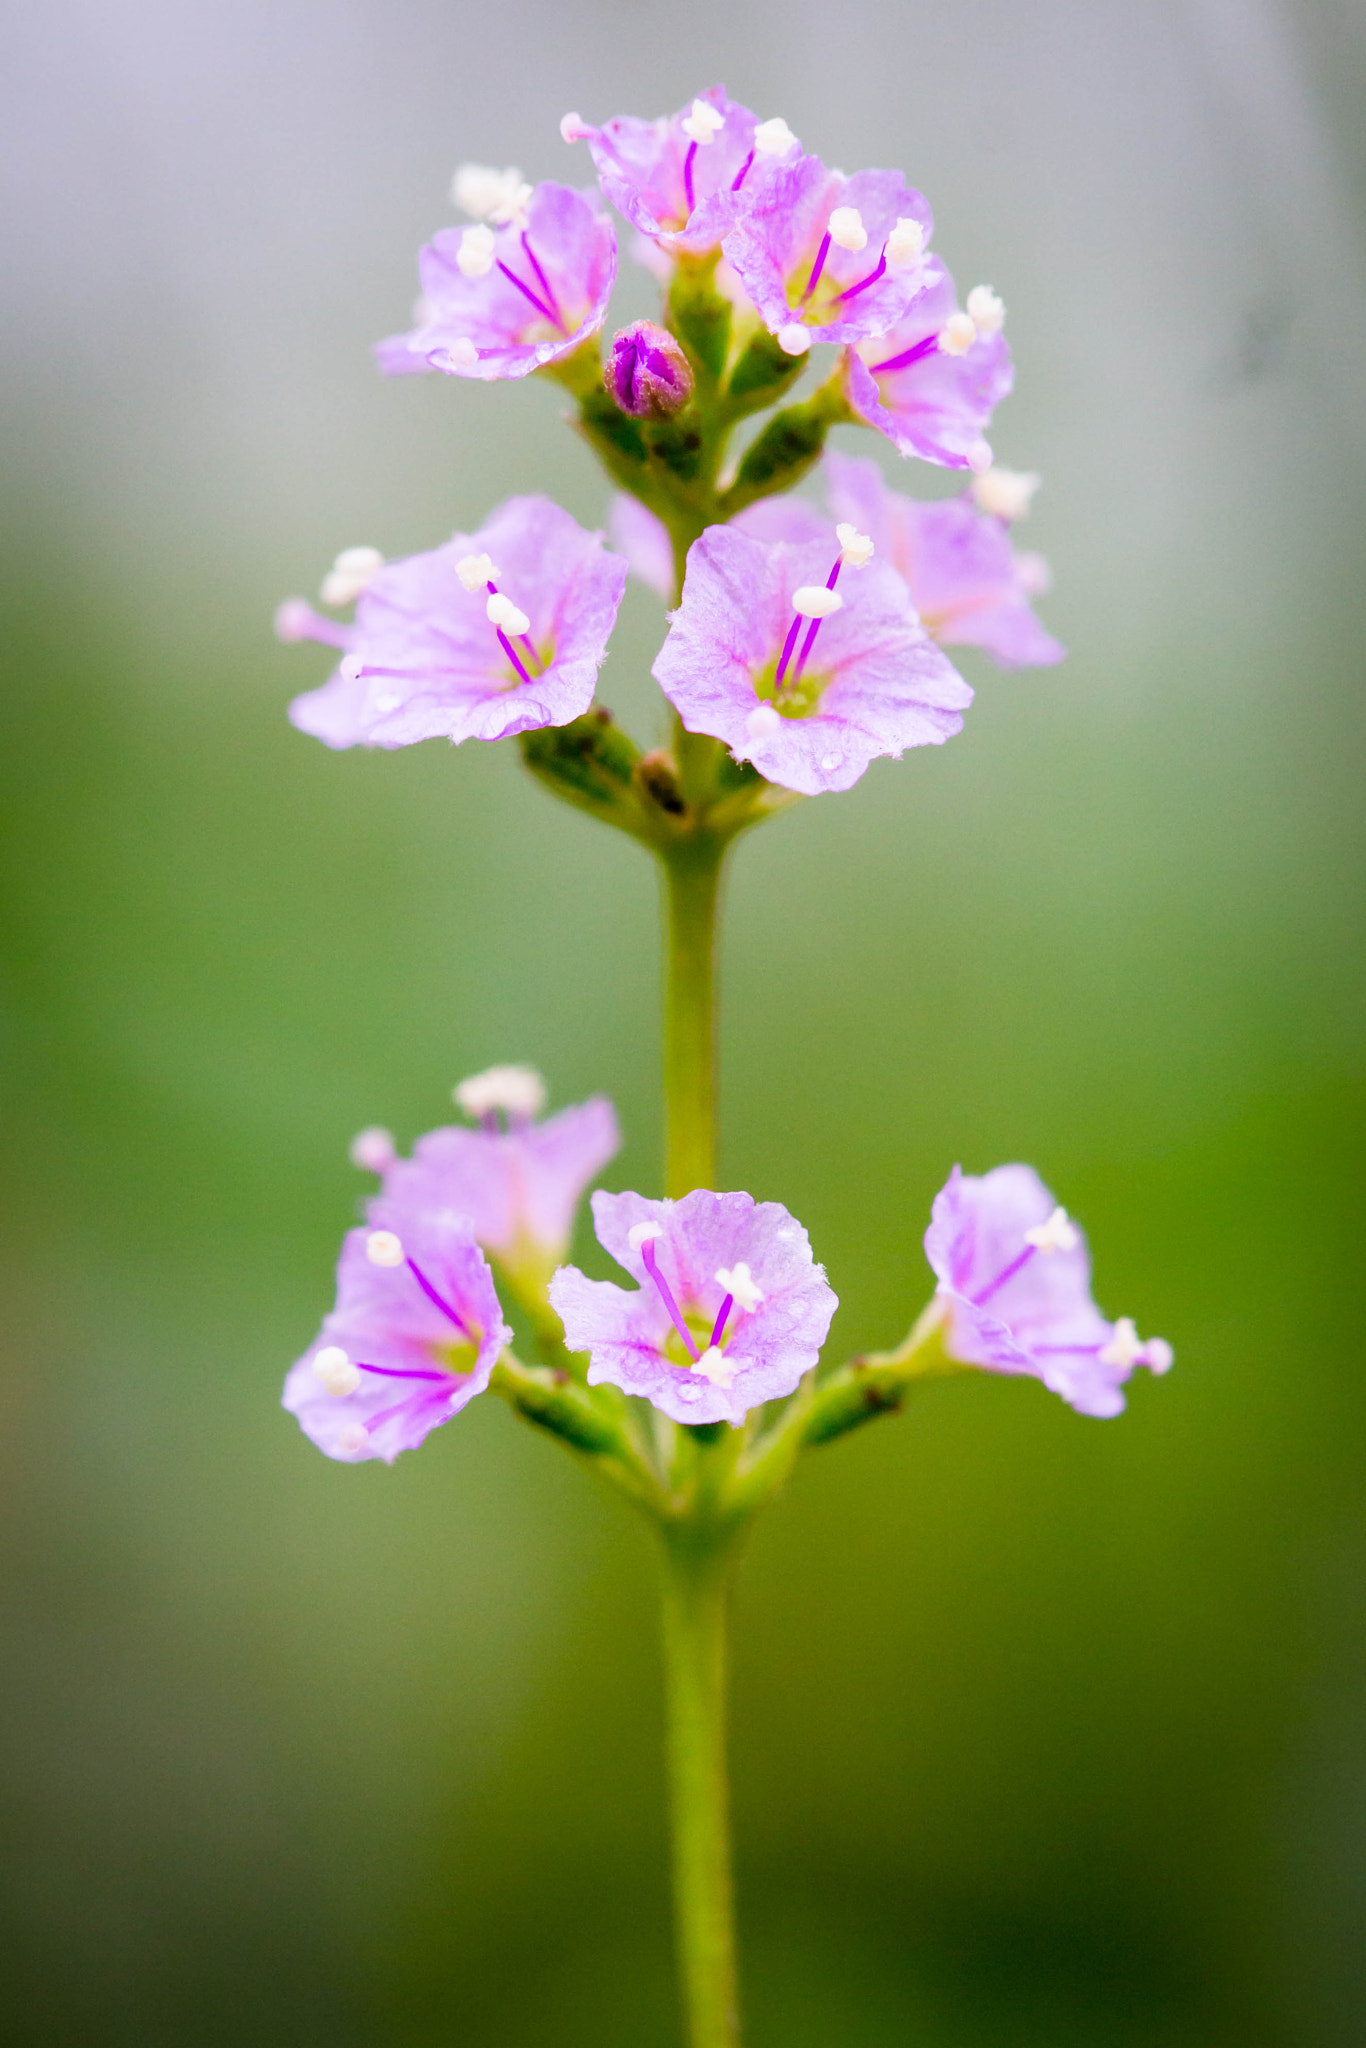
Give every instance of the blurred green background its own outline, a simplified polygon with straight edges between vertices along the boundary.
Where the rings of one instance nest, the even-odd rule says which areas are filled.
[[[4,1290],[0,1505],[5,2033],[18,2043],[227,2048],[625,2048],[674,2042],[650,1555],[631,1514],[489,1402],[390,1470],[328,1465],[276,1409],[281,1375],[328,1304],[335,1247],[361,1193],[345,1144],[372,1120],[411,1136],[447,1116],[451,1082],[496,1059],[539,1063],[560,1102],[610,1090],[628,1135],[611,1186],[657,1185],[657,905],[645,859],[532,789],[507,748],[333,755],[289,729],[283,707],[327,662],[271,643],[270,610],[350,543],[426,548],[515,490],[547,488],[591,525],[606,496],[552,389],[377,379],[368,346],[406,321],[418,241],[447,219],[450,169],[467,156],[586,182],[555,130],[563,110],[662,112],[715,78],[836,162],[898,164],[930,195],[953,270],[1006,296],[1020,385],[993,433],[999,459],[1047,477],[1023,540],[1051,557],[1065,668],[1012,678],[964,658],[979,695],[963,735],[776,823],[739,853],[725,939],[723,1178],[800,1215],[841,1297],[837,1346],[893,1342],[929,1290],[919,1237],[947,1169],[1030,1159],[1092,1234],[1101,1304],[1174,1341],[1179,1368],[1110,1425],[1079,1420],[1036,1385],[976,1379],[930,1386],[903,1417],[810,1459],[752,1544],[739,1593],[733,1757],[752,2048],[1203,2048],[1366,2039],[1366,1503],[1363,1499],[1361,905],[1366,26],[1349,0],[1117,0],[581,5],[358,0],[13,1],[6,13],[3,549]],[[602,698],[651,738],[659,605],[632,589]],[[646,309],[652,287],[626,262],[621,308]],[[943,476],[896,466],[899,487],[939,492]]]

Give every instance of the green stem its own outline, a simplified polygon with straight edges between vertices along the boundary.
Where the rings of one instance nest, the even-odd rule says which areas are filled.
[[[716,1067],[716,915],[725,841],[701,829],[669,847],[662,855],[667,903],[664,1034],[665,1145],[665,1191],[670,1198],[715,1185]]]
[[[738,2048],[739,2037],[725,1739],[726,1614],[731,1554],[728,1542],[677,1529],[663,1532],[663,1627],[676,1941],[685,2009],[687,2048]]]

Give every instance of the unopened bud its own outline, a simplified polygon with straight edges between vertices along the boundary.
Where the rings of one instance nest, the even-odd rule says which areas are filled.
[[[649,321],[639,321],[615,334],[604,370],[604,385],[621,410],[635,417],[668,415],[677,411],[691,399],[694,380],[687,359],[674,337],[661,327]]]

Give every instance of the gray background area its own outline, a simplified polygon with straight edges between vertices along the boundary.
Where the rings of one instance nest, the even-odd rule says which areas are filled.
[[[351,543],[427,548],[513,491],[544,488],[596,524],[607,496],[553,389],[378,379],[369,346],[407,321],[419,241],[447,220],[450,170],[466,157],[587,182],[558,117],[662,112],[715,78],[838,164],[898,164],[930,197],[952,269],[1005,295],[1019,382],[992,435],[1002,461],[1046,475],[1023,539],[1050,555],[1065,668],[1016,678],[964,659],[979,696],[962,738],[795,812],[741,851],[725,952],[723,1177],[800,1215],[841,1297],[838,1346],[894,1342],[929,1290],[919,1234],[947,1168],[1031,1158],[1093,1235],[1100,1302],[1172,1337],[1179,1369],[1113,1425],[1080,1422],[1035,1386],[974,1379],[930,1388],[905,1417],[811,1460],[756,1540],[741,1585],[734,1753],[753,2048],[1200,2048],[1359,2043],[1366,2025],[1366,1515],[1362,1494],[1361,706],[1366,22],[1345,0],[633,6],[64,2],[5,9],[0,633],[5,1075],[0,1428],[1,1878],[10,2037],[26,2043],[321,2048],[672,2043],[649,1547],[628,1514],[488,1402],[390,1471],[328,1466],[276,1409],[280,1373],[313,1331],[358,1187],[344,1145],[371,1120],[410,1136],[442,1118],[454,1079],[497,1058],[537,1061],[562,1101],[609,1089],[629,1136],[611,1186],[657,1180],[654,883],[638,853],[543,800],[504,748],[333,756],[287,727],[284,703],[326,671],[321,652],[274,647],[270,611]],[[603,678],[603,699],[653,740],[659,604],[633,588]],[[935,494],[946,479],[883,452],[900,487]],[[621,308],[646,310],[653,287],[625,263]]]

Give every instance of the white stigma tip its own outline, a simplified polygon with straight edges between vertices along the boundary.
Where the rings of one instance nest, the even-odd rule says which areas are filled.
[[[627,1242],[632,1251],[640,1251],[645,1243],[654,1241],[664,1236],[663,1226],[654,1222],[642,1221],[629,1228]]]
[[[979,333],[989,335],[1000,331],[1004,323],[1006,309],[1003,301],[990,286],[979,285],[972,288],[967,295],[966,308]]]
[[[404,1262],[405,1254],[401,1240],[395,1233],[385,1230],[375,1230],[368,1235],[366,1246],[366,1254],[371,1263],[382,1268],[396,1268]]]
[[[346,653],[338,664],[338,672],[343,680],[349,682],[357,682],[361,680],[364,672],[364,661],[358,653]]]
[[[717,1284],[733,1297],[734,1305],[743,1313],[753,1313],[766,1298],[764,1292],[756,1283],[746,1262],[740,1261],[731,1269],[719,1268],[714,1275]]]
[[[1127,1372],[1143,1361],[1146,1348],[1139,1339],[1132,1319],[1125,1317],[1116,1320],[1110,1341],[1098,1352],[1099,1363]]]
[[[512,168],[503,171],[487,166],[466,163],[456,171],[452,186],[452,199],[459,208],[476,220],[489,221],[496,225],[512,224],[520,229],[526,227],[528,207],[532,196],[532,187],[522,179],[520,170]]]
[[[330,606],[340,606],[351,602],[364,591],[384,565],[384,557],[380,551],[370,546],[356,546],[341,551],[321,585],[321,601]]]
[[[483,223],[463,229],[456,257],[457,265],[462,275],[470,279],[482,278],[491,271],[495,258],[496,239],[492,229]]]
[[[590,131],[577,112],[570,112],[563,116],[559,125],[561,137],[567,143],[572,144],[584,139]]]
[[[734,1378],[734,1369],[727,1367],[723,1352],[717,1346],[710,1346],[691,1367],[692,1372],[708,1380],[710,1384],[727,1392],[732,1386]]]
[[[783,117],[774,117],[761,123],[756,127],[753,138],[754,148],[758,154],[777,158],[785,155],[799,144]]]
[[[925,246],[925,232],[920,222],[912,217],[899,217],[887,239],[884,252],[888,265],[893,268],[907,268],[916,262],[922,254]]]
[[[852,254],[864,250],[868,241],[868,236],[858,209],[845,206],[834,208],[829,217],[828,230],[832,244]]]
[[[547,1093],[544,1081],[538,1070],[526,1065],[509,1064],[494,1066],[462,1081],[453,1089],[453,1099],[464,1114],[474,1119],[501,1110],[512,1116],[531,1118],[538,1116],[546,1105]]]
[[[750,711],[745,722],[745,729],[748,740],[754,742],[771,737],[781,730],[783,721],[781,715],[771,703],[763,702]]]
[[[971,316],[963,312],[953,314],[941,330],[938,339],[938,346],[941,351],[951,356],[963,356],[977,341],[977,328]]]
[[[293,597],[282,602],[275,612],[274,628],[277,637],[282,643],[293,644],[310,637],[314,614],[310,605],[303,598]]]
[[[1024,1234],[1025,1243],[1045,1255],[1076,1250],[1081,1241],[1080,1231],[1069,1219],[1066,1210],[1059,1206],[1055,1208],[1044,1224],[1026,1230]]]
[[[792,595],[792,607],[797,614],[805,618],[822,619],[831,615],[843,607],[843,599],[838,591],[822,586],[801,586]]]
[[[503,593],[494,593],[487,598],[486,614],[491,623],[509,633],[520,636],[529,632],[530,618]]]
[[[1025,517],[1042,480],[1037,473],[1018,472],[991,466],[975,478],[971,488],[979,510],[1009,521]]]
[[[361,1383],[361,1373],[342,1348],[328,1345],[315,1354],[312,1364],[314,1373],[328,1394],[336,1398],[345,1398],[354,1393]]]
[[[806,354],[811,346],[811,336],[808,330],[798,322],[784,324],[777,332],[776,338],[781,349],[790,356],[797,357]]]
[[[496,581],[500,572],[487,553],[465,555],[456,562],[456,574],[467,591],[474,592],[486,587],[488,583]]]
[[[351,1163],[359,1170],[382,1174],[396,1161],[397,1151],[392,1133],[383,1127],[374,1126],[363,1129],[351,1142],[348,1153]]]
[[[693,101],[691,110],[681,123],[684,134],[694,143],[703,146],[711,144],[724,126],[725,117],[707,101],[699,98]]]
[[[836,527],[836,534],[840,545],[842,561],[848,567],[859,569],[867,565],[875,551],[874,544],[871,538],[862,534],[849,522],[839,522]]]
[[[478,372],[480,365],[480,359],[477,347],[468,336],[459,336],[447,348],[447,360],[454,370],[464,373]]]

